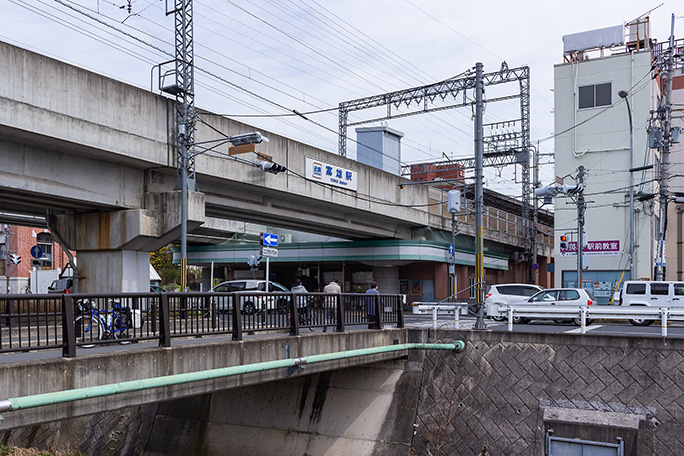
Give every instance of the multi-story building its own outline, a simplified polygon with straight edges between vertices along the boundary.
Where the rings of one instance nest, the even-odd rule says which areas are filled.
[[[45,293],[49,284],[64,270],[68,263],[68,257],[59,245],[55,242],[47,229],[43,228],[9,225],[0,225],[2,229],[0,248],[3,254],[0,263],[0,290],[12,293],[23,293],[29,290],[34,293]],[[17,258],[18,264],[12,260],[12,258]]]
[[[564,36],[564,62],[555,66],[554,88],[555,100],[555,178],[576,191],[562,192],[555,198],[555,232],[557,241],[562,235],[568,237],[567,249],[556,242],[555,255],[555,283],[561,286],[577,286],[579,271],[583,287],[592,288],[600,303],[608,303],[617,284],[627,279],[652,279],[656,252],[658,198],[659,180],[662,175],[657,149],[649,148],[649,131],[653,125],[652,112],[662,104],[660,75],[654,62],[659,45],[649,35],[649,21],[647,17],[627,25]],[[577,244],[582,217],[584,222],[583,269],[578,271]],[[676,229],[672,219],[667,232],[667,240],[681,236],[681,225]],[[670,195],[674,196],[677,179],[670,169]],[[680,69],[675,78],[678,82],[672,88],[680,87],[684,79]],[[671,154],[671,162],[682,161],[674,148]],[[672,249],[667,251],[667,258],[674,260],[676,252]],[[580,180],[584,185],[583,192],[577,191]]]

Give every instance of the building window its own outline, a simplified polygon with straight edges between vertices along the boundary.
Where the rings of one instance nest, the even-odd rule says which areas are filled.
[[[593,85],[583,86],[579,87],[578,108],[583,109],[605,106],[608,106],[612,104],[612,83],[604,83]]]

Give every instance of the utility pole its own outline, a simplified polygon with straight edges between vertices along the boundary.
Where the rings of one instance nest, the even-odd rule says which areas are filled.
[[[586,206],[584,196],[584,173],[585,169],[583,165],[580,165],[578,169],[578,188],[580,189],[577,198],[577,208],[578,214],[577,218],[578,222],[577,257],[577,266],[578,288],[582,288],[583,255],[584,231],[585,218],[584,217]]]
[[[634,255],[635,236],[634,209],[634,196],[633,157],[634,153],[633,138],[633,123],[630,104],[628,98],[628,92],[621,90],[617,94],[625,100],[628,113],[629,126],[630,130],[629,135],[630,138],[629,159],[629,232],[630,241],[629,248],[630,274],[630,280],[635,280]]]
[[[475,122],[474,126],[475,148],[475,189],[474,202],[476,225],[475,223],[476,251],[476,282],[475,286],[476,294],[476,300],[478,309],[475,329],[487,329],[484,320],[484,253],[483,224],[483,159],[484,155],[483,134],[483,114],[484,108],[483,95],[484,91],[483,70],[483,64],[479,61],[476,65],[475,94]]]
[[[533,195],[533,223],[531,236],[532,264],[537,266],[538,257],[537,253],[538,221],[538,198],[535,191]],[[532,147],[533,153],[533,189],[536,189],[538,185],[539,158],[538,143],[536,147]],[[530,276],[532,284],[537,284],[538,280],[538,269],[534,269],[530,268]]]
[[[175,34],[175,84],[160,89],[175,96],[176,120],[177,181],[175,189],[181,191],[181,238],[180,242],[181,266],[181,291],[185,291],[187,283],[187,247],[188,191],[196,191],[195,168],[195,155],[190,153],[194,145],[195,129],[194,85],[193,0],[174,0],[174,9],[166,12],[167,15],[174,14]]]
[[[660,145],[659,196],[659,223],[657,237],[657,249],[655,279],[657,281],[662,281],[665,277],[664,267],[665,257],[665,236],[667,224],[668,186],[671,134],[671,99],[673,72],[674,46],[674,29],[675,17],[672,13],[671,26],[671,34],[669,38],[669,47],[667,51],[667,58],[666,69],[663,75],[666,79],[665,84],[665,101],[664,106],[660,106],[658,110],[663,123],[663,139]]]

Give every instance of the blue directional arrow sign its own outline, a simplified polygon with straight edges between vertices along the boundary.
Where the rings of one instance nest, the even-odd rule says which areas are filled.
[[[277,234],[267,233],[262,233],[262,245],[272,247],[277,247],[278,245],[278,236]]]
[[[454,246],[453,244],[449,244],[448,247],[448,253],[453,255],[454,253]]]
[[[36,259],[38,259],[42,257],[43,255],[43,250],[40,246],[36,245],[34,245],[30,250],[31,256]]]

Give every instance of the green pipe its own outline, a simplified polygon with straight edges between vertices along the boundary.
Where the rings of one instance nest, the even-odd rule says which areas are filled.
[[[290,367],[336,360],[412,349],[431,350],[449,350],[460,352],[465,348],[465,341],[454,341],[453,343],[441,344],[411,343],[345,351],[272,361],[193,372],[87,387],[57,392],[39,394],[15,398],[0,400],[0,412],[12,411],[112,395],[193,382]]]

